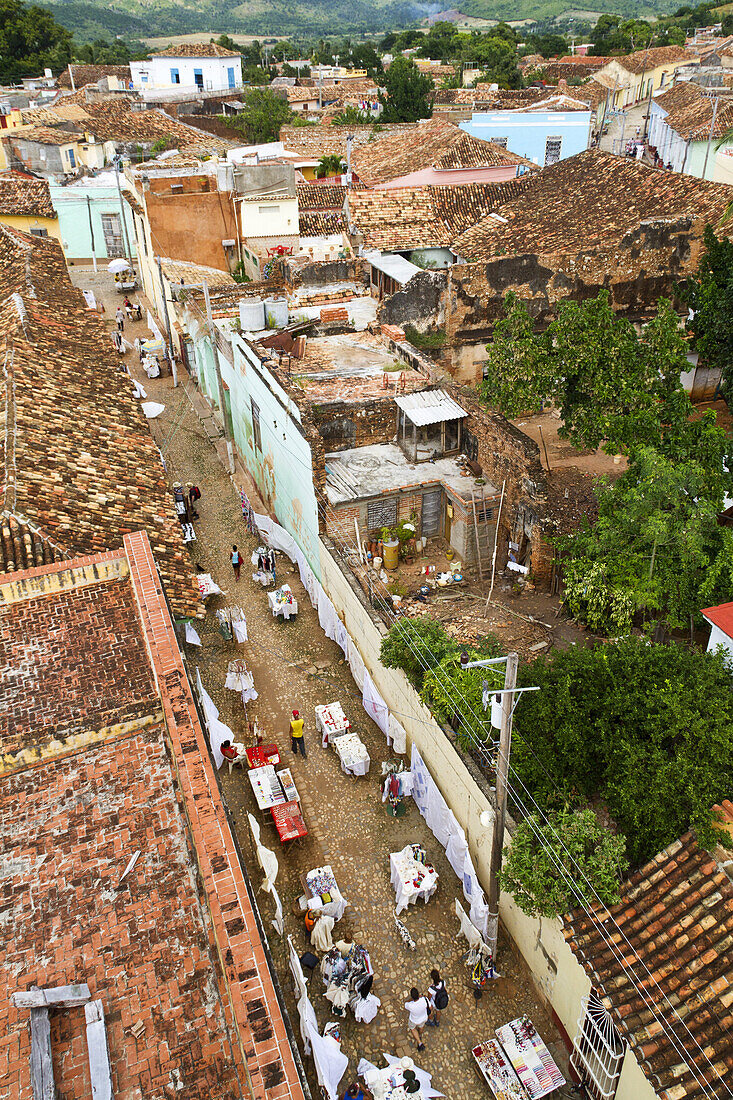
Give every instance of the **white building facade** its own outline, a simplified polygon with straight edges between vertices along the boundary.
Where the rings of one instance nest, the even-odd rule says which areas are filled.
[[[165,90],[185,92],[224,91],[242,88],[242,60],[240,54],[212,44],[199,46],[194,54],[191,46],[173,47],[144,61],[134,61],[130,63],[133,88],[142,93],[148,90]]]

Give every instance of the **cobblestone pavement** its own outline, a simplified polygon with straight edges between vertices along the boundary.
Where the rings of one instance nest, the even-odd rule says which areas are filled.
[[[287,623],[270,615],[265,592],[253,583],[246,567],[235,584],[228,554],[235,541],[247,558],[257,542],[244,528],[238,496],[190,404],[193,385],[182,370],[182,384],[175,390],[169,377],[150,381],[140,375],[136,356],[130,356],[130,368],[144,383],[149,399],[165,403],[165,413],[151,425],[172,480],[195,481],[202,491],[192,556],[223,588],[226,595],[209,601],[206,621],[197,624],[203,648],[183,645],[191,674],[198,666],[207,689],[234,735],[243,735],[245,718],[239,694],[223,688],[228,660],[244,655],[254,671],[259,698],[248,711],[275,739],[297,784],[310,835],[297,847],[281,848],[272,824],[263,828],[263,842],[277,852],[280,868],[277,884],[285,912],[285,932],[290,933],[300,954],[306,948],[302,921],[292,914],[292,905],[301,893],[300,874],[323,863],[331,863],[342,891],[351,904],[336,931],[350,930],[369,950],[376,975],[373,991],[383,1004],[371,1025],[356,1024],[350,1012],[342,1027],[342,1047],[351,1060],[342,1084],[345,1088],[362,1055],[381,1065],[383,1052],[416,1055],[407,1033],[404,1003],[411,985],[427,988],[431,967],[440,969],[452,998],[439,1028],[426,1028],[426,1050],[415,1060],[433,1074],[434,1085],[453,1100],[471,1100],[490,1095],[474,1070],[470,1047],[493,1034],[495,1027],[527,1011],[563,1068],[567,1063],[564,1047],[548,1013],[538,1003],[527,970],[505,940],[500,943],[499,969],[502,975],[476,1003],[462,958],[466,944],[458,938],[453,899],[461,896],[458,880],[412,801],[402,819],[388,817],[380,798],[380,762],[390,756],[383,734],[367,717],[340,649],[324,635],[296,571],[282,556],[278,580],[290,582],[300,606],[299,617]],[[394,894],[389,879],[389,854],[410,842],[422,842],[440,875],[436,896],[401,915],[418,944],[414,953],[403,946],[393,923]],[[370,775],[359,779],[343,775],[334,751],[322,749],[314,730],[314,706],[339,698],[372,757]],[[258,811],[244,770],[221,768],[221,781],[253,884],[260,882],[246,816]],[[251,641],[239,647],[223,639],[212,611],[231,602],[244,607]],[[299,1032],[284,940],[272,932],[270,943],[294,1027]],[[306,719],[307,759],[291,756],[286,729],[293,707]],[[329,1013],[318,973],[309,984],[321,1031]],[[76,270],[74,281],[107,297],[102,274],[93,280]],[[258,892],[258,902],[268,930],[273,909],[269,896]]]

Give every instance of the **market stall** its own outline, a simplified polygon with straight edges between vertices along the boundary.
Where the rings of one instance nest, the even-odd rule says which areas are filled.
[[[491,1090],[496,1100],[526,1100],[526,1093],[521,1085],[511,1064],[498,1042],[492,1039],[480,1044],[472,1049],[472,1053],[476,1067],[482,1078]]]
[[[438,875],[433,866],[427,862],[427,855],[425,849],[418,845],[408,845],[399,852],[390,854],[390,866],[391,882],[396,894],[396,913],[398,914],[421,899],[426,903],[437,890]]]
[[[216,617],[219,623],[222,634],[228,640],[235,640],[239,643],[247,642],[248,638],[246,619],[243,609],[237,606],[216,609]]]
[[[529,1017],[523,1015],[495,1030],[495,1034],[515,1072],[529,1100],[537,1100],[565,1084],[565,1080]]]
[[[305,875],[303,879],[307,898],[320,898],[323,903],[321,911],[324,915],[333,917],[335,921],[339,921],[342,917],[346,908],[350,904],[341,894],[330,864],[318,868],[314,868]]]
[[[262,545],[257,547],[251,556],[251,563],[255,568],[256,571],[252,574],[252,579],[265,587],[275,583],[276,573],[275,551],[267,546]]]
[[[410,1057],[397,1058],[384,1053],[387,1066],[380,1069],[363,1057],[357,1067],[357,1074],[362,1077],[374,1100],[430,1100],[444,1095],[432,1087],[432,1075],[418,1067]]]
[[[334,746],[339,757],[342,770],[347,774],[355,776],[363,776],[368,773],[370,766],[370,759],[366,747],[356,733],[347,733],[333,740]]]
[[[213,580],[210,574],[198,574],[196,578],[199,590],[200,598],[203,600],[212,595],[221,594],[222,590]]]
[[[277,765],[281,763],[281,759],[278,748],[275,744],[268,744],[264,745],[257,745],[246,748],[246,752],[249,768],[257,768],[266,765]]]
[[[274,617],[280,616],[287,620],[297,615],[298,611],[298,604],[289,585],[285,584],[280,588],[267,594],[270,608]]]
[[[362,945],[354,943],[345,958],[336,945],[325,954],[321,962],[321,972],[326,989],[324,996],[330,1003],[333,1015],[343,1017],[346,1013],[347,1006],[351,1008],[357,1021],[369,1023],[374,1018],[381,1003],[371,992],[374,974],[368,951]]]
[[[248,669],[246,661],[240,659],[229,662],[225,684],[225,688],[240,692],[244,706],[259,697],[254,685],[253,673]]]
[[[298,800],[292,800],[275,806],[271,807],[271,815],[281,843],[306,837],[308,832]]]
[[[339,700],[331,703],[315,707],[315,722],[317,731],[321,733],[322,747],[327,747],[333,740],[349,731],[351,725],[345,714]]]

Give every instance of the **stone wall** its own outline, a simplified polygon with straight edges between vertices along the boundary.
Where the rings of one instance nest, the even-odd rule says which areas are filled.
[[[355,402],[341,401],[321,405],[315,404],[310,407],[310,413],[313,421],[323,439],[326,452],[391,442],[395,438],[397,427],[397,410],[391,390],[388,397]]]

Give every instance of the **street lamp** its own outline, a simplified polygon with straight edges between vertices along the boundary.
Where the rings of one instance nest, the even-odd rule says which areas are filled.
[[[512,721],[515,704],[514,696],[529,691],[538,691],[539,687],[516,688],[516,677],[519,657],[515,651],[503,657],[472,661],[464,650],[460,657],[461,670],[488,667],[506,662],[504,688],[491,693],[501,701],[500,717],[495,714],[496,707],[492,703],[492,725],[496,725],[495,717],[499,718],[500,739],[496,767],[496,812],[493,822],[492,841],[489,870],[487,941],[495,961],[497,947],[499,911],[499,872],[501,868],[507,798],[509,762],[511,747]],[[482,825],[487,826],[488,811],[484,811],[480,818]],[[484,689],[484,710],[488,702],[487,691]]]

